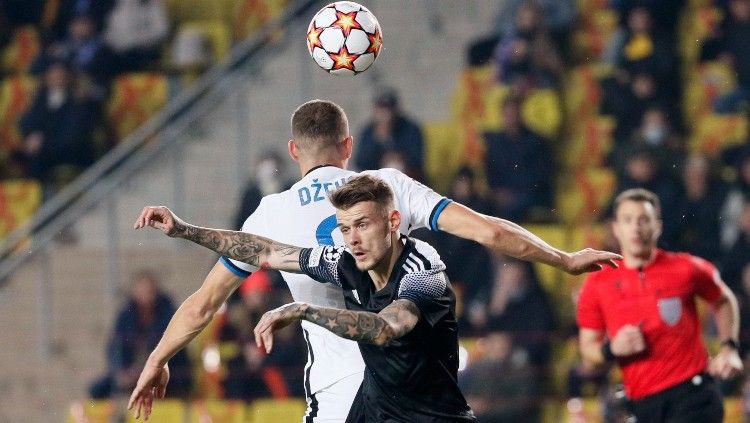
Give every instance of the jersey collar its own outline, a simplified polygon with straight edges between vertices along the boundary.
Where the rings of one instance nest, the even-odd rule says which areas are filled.
[[[321,164],[323,165],[318,165],[313,167],[307,171],[303,177],[308,175],[314,171],[321,168],[328,167],[337,167],[331,164]]]

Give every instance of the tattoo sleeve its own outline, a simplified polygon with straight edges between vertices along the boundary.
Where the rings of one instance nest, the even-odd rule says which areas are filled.
[[[310,305],[306,305],[301,318],[323,327],[341,337],[359,342],[380,345],[386,345],[390,340],[400,338],[412,330],[419,320],[420,312],[417,306],[409,300],[399,299],[394,302],[377,314],[370,312],[336,309]]]
[[[197,244],[212,250],[226,257],[247,263],[257,267],[263,267],[294,272],[300,272],[299,259],[301,248],[280,243],[267,238],[243,232],[213,229],[198,227],[182,222],[176,222],[174,231],[177,236],[191,241]]]

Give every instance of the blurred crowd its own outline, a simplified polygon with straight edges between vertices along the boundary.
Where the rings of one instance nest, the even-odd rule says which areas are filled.
[[[699,118],[739,117],[746,127],[750,87],[750,0],[692,1],[682,0],[615,0],[596,2],[600,16],[615,18],[607,37],[595,38],[599,48],[580,49],[591,16],[584,16],[580,5],[570,0],[508,0],[503,2],[490,32],[467,47],[467,69],[492,68],[493,83],[505,90],[495,109],[502,124],[481,133],[481,158],[456,168],[445,195],[478,211],[530,225],[559,225],[567,223],[559,214],[560,188],[577,169],[564,159],[582,116],[563,114],[563,123],[552,130],[540,130],[526,110],[529,99],[541,91],[554,93],[559,108],[578,92],[571,92],[567,76],[582,68],[606,69],[595,77],[593,118],[612,122],[600,169],[613,176],[612,190],[602,193],[602,207],[591,210],[591,223],[607,230],[612,197],[629,188],[644,187],[658,194],[663,206],[662,248],[688,252],[713,261],[739,299],[742,318],[741,353],[746,357],[750,342],[750,149],[746,129],[742,140],[708,151],[692,142],[699,130]],[[616,375],[583,367],[575,357],[575,324],[538,275],[541,267],[494,255],[477,244],[438,233],[420,232],[441,254],[459,296],[460,328],[468,352],[468,363],[458,376],[465,394],[481,421],[539,421],[544,396],[580,397],[602,395],[606,409],[616,388]],[[217,385],[224,397],[248,399],[299,394],[306,347],[296,327],[276,341],[289,345],[267,356],[256,348],[250,331],[262,313],[288,300],[285,286],[276,273],[253,274],[229,303],[213,336],[223,359]],[[355,134],[354,168],[361,170],[392,166],[429,185],[423,126],[403,109],[396,89],[382,86],[375,90],[369,122]],[[270,152],[261,157],[246,188],[233,226],[239,227],[263,196],[289,187],[283,163],[288,160]],[[58,91],[68,86],[71,74],[84,75],[86,66],[75,60],[62,63],[50,58],[41,102],[24,120],[27,150],[39,143],[35,139],[47,129],[35,127],[34,110],[60,103]],[[690,107],[686,77],[714,65],[729,70],[737,84],[710,99],[710,107],[699,116]],[[710,7],[718,17],[701,38],[693,61],[684,57],[679,27],[700,7]],[[87,46],[71,34],[57,37],[60,46],[49,51],[76,51],[92,61],[98,48],[106,49],[113,64],[126,48],[106,45],[106,37]],[[87,101],[97,101],[97,93],[106,92],[108,74],[87,74],[89,88],[81,93]],[[106,25],[89,16],[91,34],[107,34]],[[724,385],[725,394],[738,394],[742,383]],[[565,303],[575,302],[576,288],[566,287]],[[617,249],[605,236],[599,248]],[[85,103],[81,104],[70,116],[87,113]],[[149,66],[151,55],[131,62]],[[117,370],[110,370],[108,378],[119,381]],[[596,154],[583,146],[580,156]],[[27,153],[27,169],[35,169]]]

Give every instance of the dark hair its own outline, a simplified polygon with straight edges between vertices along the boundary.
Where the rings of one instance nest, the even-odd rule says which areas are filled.
[[[369,175],[361,175],[351,179],[345,184],[330,194],[330,200],[335,209],[346,210],[361,202],[372,201],[376,203],[386,215],[393,208],[394,198],[392,190],[382,179]]]
[[[291,119],[292,136],[297,144],[304,149],[310,149],[313,153],[323,149],[337,145],[349,135],[348,121],[344,110],[333,102],[322,100],[311,100],[298,107],[294,112]]]
[[[619,207],[623,202],[628,201],[641,202],[650,203],[654,208],[657,218],[661,218],[661,210],[660,201],[657,195],[650,191],[642,188],[635,188],[633,189],[629,189],[619,194],[615,199],[613,205],[613,212],[615,216]]]

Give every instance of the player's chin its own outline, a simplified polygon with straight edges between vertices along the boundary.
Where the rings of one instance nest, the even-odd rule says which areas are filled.
[[[355,262],[357,269],[361,271],[367,271],[371,270],[374,266],[375,263],[368,259],[364,259],[360,260],[356,259]]]

